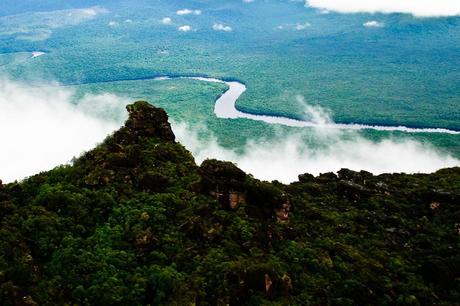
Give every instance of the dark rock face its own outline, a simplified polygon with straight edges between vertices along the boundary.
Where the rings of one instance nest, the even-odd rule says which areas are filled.
[[[203,191],[217,198],[223,207],[234,209],[241,205],[246,203],[246,191],[247,187],[245,183],[246,179],[246,174],[234,164],[229,162],[224,162],[211,159],[203,162],[199,169],[199,172],[202,179],[201,182],[201,186]]]
[[[158,137],[164,140],[171,141],[175,141],[175,136],[168,121],[168,115],[162,108],[156,108],[147,102],[139,101],[131,105],[127,105],[127,109],[129,114],[129,118],[124,125],[134,134],[141,137]]]
[[[213,159],[209,159],[204,161],[200,167],[199,171],[205,182],[215,184],[222,184],[226,185],[231,188],[240,187],[244,182],[246,178],[246,174],[234,164],[230,162],[224,162]]]

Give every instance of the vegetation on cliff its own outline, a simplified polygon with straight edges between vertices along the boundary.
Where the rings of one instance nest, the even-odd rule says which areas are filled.
[[[455,305],[460,299],[460,168],[445,169],[429,175],[392,174],[376,176],[366,172],[355,172],[344,169],[335,174],[328,173],[315,177],[307,174],[299,176],[299,181],[288,186],[278,183],[261,182],[246,174],[231,163],[208,159],[199,167],[186,149],[176,142],[165,112],[145,102],[138,102],[127,107],[130,115],[124,127],[106,139],[101,145],[77,159],[69,166],[63,166],[20,182],[0,186],[0,305],[285,305]]]

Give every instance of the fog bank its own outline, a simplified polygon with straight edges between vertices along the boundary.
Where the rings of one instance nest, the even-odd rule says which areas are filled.
[[[430,146],[408,139],[404,140],[389,138],[379,142],[374,142],[362,137],[359,131],[349,130],[333,130],[321,127],[333,122],[330,113],[318,106],[311,106],[299,99],[305,110],[305,118],[316,123],[316,127],[298,127],[296,133],[287,136],[283,132],[271,139],[253,139],[245,145],[242,153],[220,146],[212,132],[205,127],[193,127],[183,123],[173,123],[173,128],[178,140],[192,152],[199,163],[207,158],[216,158],[237,163],[242,169],[260,179],[269,180],[278,180],[287,183],[297,180],[298,174],[309,172],[316,175],[320,173],[347,168],[358,170],[366,170],[377,174],[385,172],[432,172],[445,167],[460,166],[459,160]],[[109,134],[119,128],[127,116],[124,106],[133,101],[129,98],[116,96],[112,94],[86,95],[77,99],[74,91],[67,87],[44,85],[39,87],[22,84],[0,79],[0,177],[5,183],[23,178],[68,162],[85,151],[93,148]],[[305,142],[305,135],[316,140],[312,142]]]
[[[441,152],[429,145],[412,140],[391,138],[376,142],[363,138],[357,131],[338,131],[333,133],[329,130],[324,130],[317,128],[300,131],[295,135],[288,136],[280,134],[273,139],[264,139],[254,140],[247,143],[242,154],[221,146],[215,137],[203,137],[203,135],[213,134],[204,127],[198,128],[190,127],[183,123],[173,124],[173,129],[179,141],[191,151],[199,164],[207,158],[213,158],[235,162],[243,170],[262,180],[278,180],[285,183],[289,183],[297,180],[299,174],[308,173],[316,175],[327,172],[336,172],[342,168],[346,168],[358,171],[366,170],[375,174],[400,172],[411,173],[430,173],[442,168],[460,166],[460,161],[448,154]],[[318,142],[314,144],[306,143],[302,133],[313,133]]]
[[[0,179],[7,182],[23,178],[68,162],[74,157],[92,148],[109,134],[120,126],[113,121],[105,120],[90,114],[87,105],[92,104],[101,106],[113,104],[117,97],[110,95],[101,97],[88,95],[83,99],[83,107],[79,107],[72,104],[73,91],[67,88],[51,87],[33,87],[16,83],[0,78]]]

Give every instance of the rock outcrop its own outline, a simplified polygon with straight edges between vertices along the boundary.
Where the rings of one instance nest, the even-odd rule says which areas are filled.
[[[215,197],[220,202],[223,207],[233,209],[237,208],[237,207],[246,203],[247,183],[247,176],[244,172],[231,162],[224,162],[212,159],[204,161],[200,167],[199,172],[202,179],[201,183],[203,191]]]

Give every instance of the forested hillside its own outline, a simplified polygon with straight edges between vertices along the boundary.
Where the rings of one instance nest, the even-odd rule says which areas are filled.
[[[460,298],[460,168],[445,169],[429,175],[390,174],[374,176],[370,173],[343,170],[314,177],[308,174],[301,175],[298,182],[288,185],[258,181],[229,162],[207,160],[199,167],[189,152],[175,140],[166,112],[145,102],[137,102],[127,107],[130,116],[125,125],[96,148],[77,159],[72,164],[30,177],[22,182],[0,185],[0,305],[342,305],[458,305]]]

